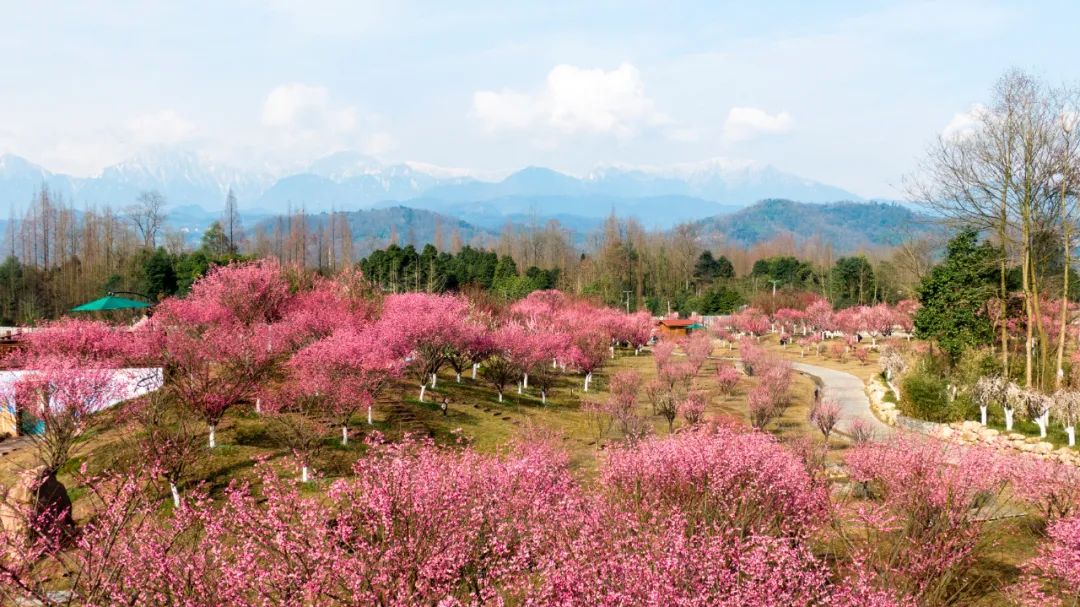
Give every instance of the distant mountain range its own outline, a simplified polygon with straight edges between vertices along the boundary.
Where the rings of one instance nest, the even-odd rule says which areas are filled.
[[[384,208],[342,212],[349,225],[354,254],[358,259],[367,255],[374,250],[387,246],[394,236],[400,246],[412,245],[419,249],[428,244],[435,244],[441,239],[444,250],[449,248],[455,235],[460,239],[461,244],[482,247],[487,245],[498,236],[493,232],[461,220],[452,218],[427,210],[396,206]],[[329,221],[329,213],[323,212],[308,216],[308,228],[314,230],[319,229]],[[270,233],[274,228],[274,218],[266,218],[254,224]]]
[[[843,253],[865,248],[894,246],[900,244],[906,237],[926,235],[939,229],[929,216],[919,214],[902,204],[878,202],[841,202],[821,204],[808,204],[789,200],[769,199],[730,214],[714,216],[695,222],[705,240],[716,239],[748,246],[787,234],[800,242],[816,238]]]
[[[913,211],[896,204],[863,203],[859,197],[842,189],[787,173],[768,165],[719,159],[660,167],[640,166],[605,166],[579,177],[540,167],[527,167],[499,180],[481,180],[470,172],[411,162],[388,165],[354,152],[341,152],[319,159],[301,171],[279,176],[213,165],[182,149],[157,149],[108,168],[95,177],[80,178],[52,172],[15,155],[0,155],[0,209],[25,207],[42,185],[75,204],[127,206],[144,190],[157,189],[168,199],[169,223],[195,242],[210,223],[219,217],[229,188],[237,194],[243,224],[250,228],[288,211],[302,210],[317,217],[331,210],[347,213],[358,249],[383,245],[393,229],[403,244],[411,237],[419,246],[433,240],[436,223],[444,227],[447,242],[453,227],[465,243],[495,235],[508,223],[539,226],[555,218],[580,243],[613,212],[621,217],[635,217],[648,228],[667,229],[684,222],[697,222],[703,234],[749,245],[787,232],[801,239],[817,234],[841,250],[896,243],[905,229],[919,224]]]
[[[765,197],[784,198],[810,202],[860,199],[845,190],[785,173],[771,166],[721,159],[663,167],[602,167],[580,178],[541,167],[527,167],[497,181],[483,181],[464,171],[414,163],[388,165],[354,152],[340,152],[317,160],[302,171],[280,176],[238,170],[201,161],[194,153],[180,149],[157,149],[104,169],[98,176],[83,178],[54,173],[15,155],[0,155],[0,206],[23,206],[43,184],[76,204],[107,204],[118,207],[131,203],[142,190],[156,189],[165,196],[171,207],[197,206],[207,209],[221,209],[227,190],[234,189],[242,209],[276,212],[302,208],[315,212],[332,209],[349,210],[393,205],[421,199],[427,202],[407,205],[456,211],[480,204],[486,216],[493,210],[503,215],[537,211],[547,213],[546,205],[555,203],[584,216],[604,215],[631,199],[635,211],[663,221],[672,200],[685,210],[672,210],[678,221],[689,217],[689,206],[701,205],[698,218],[717,212],[717,206],[745,206]]]

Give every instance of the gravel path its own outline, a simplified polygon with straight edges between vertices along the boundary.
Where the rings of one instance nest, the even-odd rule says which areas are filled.
[[[793,368],[803,373],[817,377],[821,381],[823,388],[823,397],[833,399],[841,406],[841,420],[838,426],[841,430],[846,430],[847,425],[853,418],[861,418],[868,424],[878,436],[884,436],[892,433],[893,429],[876,418],[871,411],[869,399],[866,394],[863,381],[852,374],[814,365],[792,361]]]

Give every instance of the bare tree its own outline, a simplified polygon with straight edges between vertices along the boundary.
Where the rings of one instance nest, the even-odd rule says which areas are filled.
[[[243,239],[243,231],[238,210],[237,199],[231,187],[230,187],[226,197],[223,221],[223,226],[228,242],[228,249],[231,254],[237,254],[240,249],[240,245]]]
[[[134,226],[138,234],[142,238],[144,247],[150,249],[156,247],[156,238],[164,223],[166,216],[164,211],[165,199],[161,193],[155,190],[147,190],[139,194],[135,204],[131,205],[125,209],[125,216]]]
[[[929,151],[918,175],[908,181],[909,196],[936,210],[947,223],[991,231],[1001,247],[1000,272],[1000,317],[1005,319],[1008,294],[1006,278],[1010,258],[1019,261],[1027,322],[1025,345],[1025,385],[1030,388],[1035,380],[1034,352],[1037,342],[1039,351],[1038,370],[1049,370],[1049,353],[1046,329],[1041,321],[1040,296],[1040,272],[1043,267],[1039,240],[1058,233],[1061,217],[1058,197],[1062,162],[1063,131],[1061,125],[1063,92],[1052,89],[1023,71],[1011,70],[996,83],[991,104],[974,110],[969,127],[942,135]],[[1001,363],[1007,375],[1009,367],[1009,338],[1006,322],[1000,322]],[[1045,384],[1046,376],[1040,372],[1040,383]]]

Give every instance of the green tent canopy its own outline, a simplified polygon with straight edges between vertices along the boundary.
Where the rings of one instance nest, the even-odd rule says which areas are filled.
[[[149,308],[149,304],[121,297],[110,295],[84,304],[74,308],[70,311],[77,312],[106,311],[112,310]]]

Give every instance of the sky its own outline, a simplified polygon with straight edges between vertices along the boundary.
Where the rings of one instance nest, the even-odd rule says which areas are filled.
[[[147,149],[180,146],[218,164],[275,172],[297,171],[318,157],[340,150],[357,150],[389,163],[413,161],[495,177],[532,164],[580,175],[603,165],[668,165],[720,157],[764,163],[868,197],[899,198],[902,180],[936,136],[986,98],[994,80],[1010,67],[1025,68],[1057,84],[1078,80],[1080,3],[1072,2],[719,1],[707,2],[414,2],[367,0],[238,0],[170,2],[3,2],[0,23],[0,153],[15,153],[56,172],[87,177]]]

